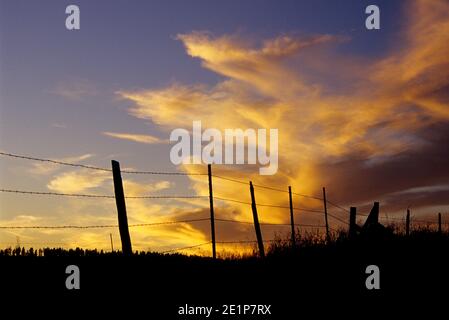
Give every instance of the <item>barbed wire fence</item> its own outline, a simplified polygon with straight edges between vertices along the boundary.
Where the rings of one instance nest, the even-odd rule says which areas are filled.
[[[112,161],[112,169],[95,166],[10,153],[0,152],[1,156],[22,160],[36,161],[58,165],[112,173],[113,177],[115,195],[101,194],[63,193],[1,188],[0,193],[7,193],[21,195],[65,197],[116,199],[118,218],[119,224],[77,225],[0,225],[0,229],[6,230],[23,229],[88,229],[119,228],[122,245],[122,252],[129,254],[133,253],[129,233],[129,228],[145,227],[182,224],[189,224],[210,221],[211,225],[211,240],[198,244],[159,251],[161,253],[168,253],[201,248],[207,245],[212,245],[212,256],[216,259],[216,245],[237,244],[242,245],[257,244],[259,248],[259,254],[264,257],[264,244],[277,241],[276,239],[263,239],[260,227],[291,227],[291,238],[294,246],[296,237],[295,233],[301,228],[309,228],[318,232],[324,230],[324,235],[329,239],[329,233],[342,231],[346,227],[351,227],[351,219],[348,219],[349,210],[327,198],[323,187],[323,197],[293,192],[290,187],[285,189],[245,181],[220,175],[212,174],[211,165],[208,165],[208,172],[181,172],[121,170],[118,161]],[[185,199],[204,199],[210,201],[210,216],[191,219],[182,219],[133,224],[128,225],[127,218],[125,199],[157,199],[161,200],[168,199],[178,200]],[[124,196],[121,174],[140,175],[195,176],[204,176],[209,178],[209,195],[158,195]],[[254,225],[256,233],[256,240],[215,241],[215,222],[248,225]],[[213,195],[212,178],[246,186],[250,186],[251,202]],[[215,217],[214,210],[214,200],[227,203],[235,203],[251,206],[253,217],[252,221]],[[257,207],[283,209],[290,211],[290,223],[259,222]],[[289,205],[284,205],[265,203],[256,203],[254,189],[259,189],[288,194],[289,198]],[[292,196],[323,202],[323,210],[305,207],[295,207],[292,200]],[[294,223],[298,213],[303,213],[320,215],[325,224],[299,223]],[[440,232],[442,223],[441,215],[439,212],[437,221],[418,219],[413,219],[414,223],[430,225],[437,225]],[[392,217],[382,217],[382,219],[404,222],[404,218]],[[329,225],[328,217],[338,223],[334,228]],[[409,211],[405,220],[409,229],[410,220]],[[329,207],[334,207],[338,212],[330,212]],[[357,214],[365,218],[369,214]],[[338,215],[344,213],[344,217]]]

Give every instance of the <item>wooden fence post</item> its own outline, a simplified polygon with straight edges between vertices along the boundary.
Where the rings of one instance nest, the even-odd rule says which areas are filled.
[[[295,232],[294,213],[293,208],[292,193],[291,186],[288,186],[289,198],[290,215],[291,225],[291,234],[292,248],[295,248],[296,244]]]
[[[407,209],[406,220],[406,236],[409,236],[410,232],[410,209]]]
[[[130,236],[128,226],[125,200],[123,187],[120,168],[120,165],[118,161],[112,160],[112,167],[114,187],[116,203],[118,215],[119,230],[122,244],[122,250],[123,254],[128,255],[132,255],[132,249]]]
[[[441,213],[438,213],[438,233],[441,234],[442,232],[442,222]]]
[[[327,208],[326,194],[325,187],[323,187],[323,198],[324,210],[325,218],[326,236],[326,240],[328,241],[330,240],[329,231],[328,219]]]
[[[263,258],[265,257],[264,246],[259,222],[258,217],[256,202],[254,192],[254,188],[252,182],[250,181],[251,204],[253,216],[255,229],[258,245],[260,257]]]
[[[210,208],[210,213],[211,231],[212,249],[212,253],[213,259],[216,259],[216,247],[215,232],[214,215],[213,196],[212,177],[211,168],[211,164],[208,164],[208,174],[209,188]]]
[[[352,238],[356,235],[356,207],[350,207],[349,227],[349,237]]]

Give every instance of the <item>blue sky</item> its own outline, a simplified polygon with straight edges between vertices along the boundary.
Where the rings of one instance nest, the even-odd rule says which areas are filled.
[[[77,1],[81,11],[81,30],[72,32],[65,29],[65,7],[73,2],[63,1],[1,1],[1,25],[2,114],[2,144],[4,149],[39,152],[34,147],[43,145],[37,142],[51,140],[56,149],[69,147],[76,153],[89,150],[93,138],[97,148],[108,143],[108,138],[97,136],[98,132],[132,127],[137,133],[154,132],[153,128],[123,114],[126,103],[116,100],[114,92],[118,90],[162,87],[174,82],[214,84],[224,77],[200,67],[200,61],[186,55],[181,42],[175,39],[177,35],[197,30],[207,30],[217,35],[239,33],[259,39],[269,38],[284,33],[298,32],[304,34],[338,34],[352,37],[352,41],[339,50],[367,56],[383,55],[398,28],[399,3],[395,1],[380,2],[382,10],[382,29],[378,32],[367,32],[364,27],[366,1],[284,1],[280,3],[273,1],[147,1]],[[80,80],[93,91],[87,101],[68,101],[51,93],[57,88]],[[68,126],[64,133],[51,124],[64,124]],[[9,136],[21,135],[20,141],[5,139]],[[112,145],[108,145],[108,152],[115,152]]]

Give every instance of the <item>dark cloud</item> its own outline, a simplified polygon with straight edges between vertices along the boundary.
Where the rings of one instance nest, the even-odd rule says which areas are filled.
[[[321,164],[318,171],[323,175],[319,178],[324,181],[332,198],[338,202],[347,204],[373,201],[378,200],[388,200],[388,207],[392,210],[398,210],[409,205],[420,206],[428,206],[449,205],[449,195],[447,191],[423,192],[418,195],[411,193],[399,193],[405,190],[413,188],[449,184],[449,122],[441,122],[421,130],[416,136],[423,142],[420,147],[411,149],[384,159],[377,163],[369,164],[362,155],[355,154],[340,162],[332,164]]]

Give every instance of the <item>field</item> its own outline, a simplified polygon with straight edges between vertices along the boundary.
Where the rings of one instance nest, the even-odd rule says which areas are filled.
[[[145,302],[152,313],[165,314],[169,318],[176,318],[179,306],[194,305],[239,304],[270,304],[272,313],[278,316],[292,313],[299,305],[305,310],[321,301],[332,304],[338,301],[350,303],[374,301],[393,302],[397,297],[422,299],[444,297],[440,294],[449,284],[447,252],[449,245],[449,234],[445,232],[439,233],[425,227],[414,230],[407,236],[399,228],[391,227],[386,228],[390,231],[381,237],[358,237],[350,240],[345,232],[334,233],[329,242],[311,235],[297,239],[295,249],[289,240],[280,239],[269,246],[265,258],[261,259],[256,256],[230,256],[216,260],[206,257],[146,252],[137,252],[127,257],[118,252],[109,253],[90,250],[43,249],[41,257],[37,250],[8,249],[0,251],[0,271],[3,290],[33,297],[51,299],[63,297],[69,301],[76,299],[104,298],[108,301],[116,301],[122,307],[129,303]],[[65,267],[73,264],[80,268],[80,290],[66,290],[65,285]],[[368,275],[364,272],[368,265],[377,265],[380,270],[380,290],[368,290],[364,284]]]

